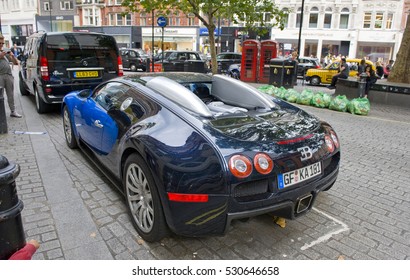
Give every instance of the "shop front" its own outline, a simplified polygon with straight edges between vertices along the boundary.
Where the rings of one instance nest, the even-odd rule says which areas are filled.
[[[154,54],[155,54],[163,50],[189,50],[196,51],[199,49],[198,32],[198,27],[167,27],[163,28],[159,27],[142,27],[142,48],[149,54],[151,54],[153,50]]]
[[[74,16],[70,15],[58,16],[42,16],[36,15],[36,24],[37,30],[41,30],[56,32],[72,31],[73,30],[74,20]]]

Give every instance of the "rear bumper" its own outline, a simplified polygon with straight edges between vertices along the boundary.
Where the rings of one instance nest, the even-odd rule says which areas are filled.
[[[50,104],[56,104],[61,103],[64,97],[64,96],[73,91],[87,89],[92,89],[102,82],[101,78],[98,80],[92,81],[85,83],[60,84],[44,84],[43,89],[42,96],[45,103]]]
[[[267,197],[247,202],[241,202],[232,196],[222,195],[211,195],[207,203],[186,203],[170,202],[170,208],[168,224],[172,231],[179,235],[192,236],[224,235],[229,229],[231,222],[236,219],[247,218],[269,213],[270,214],[288,219],[294,219],[308,212],[312,207],[319,192],[328,189],[333,185],[337,178],[339,170],[339,164],[334,169],[323,177],[319,179],[295,188],[272,193]]]
[[[339,168],[334,170],[334,171],[318,181],[313,182],[302,187],[283,193],[280,201],[266,207],[233,213],[227,213],[227,219],[225,228],[225,232],[229,229],[229,225],[233,220],[251,217],[269,213],[273,215],[289,219],[294,219],[308,212],[312,207],[319,192],[325,190],[334,184],[338,176]],[[300,207],[300,203],[305,203],[308,196],[312,196],[309,202],[303,210]]]

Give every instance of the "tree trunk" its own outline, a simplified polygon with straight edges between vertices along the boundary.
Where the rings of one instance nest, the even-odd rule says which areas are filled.
[[[389,82],[393,82],[410,84],[410,16],[408,16],[406,27],[403,36],[400,48],[397,54],[396,59],[387,80]]]
[[[211,57],[211,61],[212,69],[211,69],[213,74],[217,74],[217,66],[218,68],[216,57],[215,34],[214,36],[215,29],[215,25],[211,24],[208,28],[208,33],[210,48]],[[209,21],[211,21],[212,19]]]

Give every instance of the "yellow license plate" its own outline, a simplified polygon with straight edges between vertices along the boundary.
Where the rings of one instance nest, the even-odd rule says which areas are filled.
[[[74,72],[74,78],[90,78],[97,77],[99,76],[99,72],[97,71],[77,71],[79,72]]]

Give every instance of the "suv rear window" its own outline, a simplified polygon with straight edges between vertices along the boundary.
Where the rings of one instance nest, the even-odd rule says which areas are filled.
[[[102,34],[59,34],[47,36],[47,56],[50,67],[60,68],[61,67],[103,67],[109,70],[109,71],[116,70],[116,64],[117,54],[116,52],[117,48],[115,40],[113,37]]]

